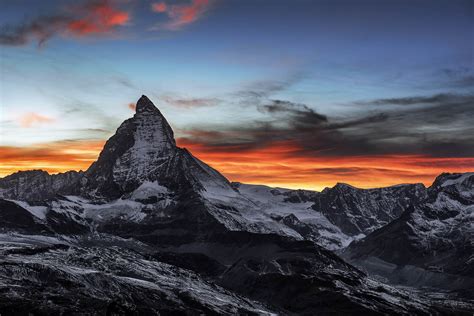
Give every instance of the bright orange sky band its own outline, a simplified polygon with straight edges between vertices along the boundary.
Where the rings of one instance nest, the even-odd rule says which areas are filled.
[[[413,183],[420,182],[430,186],[436,176],[443,172],[465,172],[474,170],[474,158],[439,158],[411,155],[394,155],[343,157],[299,157],[292,154],[295,148],[286,143],[272,145],[266,148],[234,152],[211,148],[182,139],[178,140],[178,144],[189,149],[193,154],[221,172],[232,181],[282,187],[321,190],[325,187],[331,187],[338,182],[343,182],[362,188],[380,187],[403,183]],[[86,170],[97,157],[104,144],[103,140],[89,141],[67,141],[50,143],[27,147],[0,147],[0,176],[5,176],[20,170],[42,169],[52,173],[56,173],[71,170]]]

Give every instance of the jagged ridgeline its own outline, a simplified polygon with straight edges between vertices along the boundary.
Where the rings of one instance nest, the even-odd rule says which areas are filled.
[[[172,129],[162,114],[145,95],[138,100],[135,115],[123,123],[106,143],[97,160],[84,172],[70,172],[53,175],[38,170],[19,172],[0,179],[0,314],[144,314],[300,314],[313,315],[324,314],[403,315],[470,314],[473,307],[464,294],[470,293],[472,265],[468,234],[472,232],[473,174],[440,176],[429,189],[419,184],[364,190],[341,184],[323,191],[292,190],[230,182],[221,174],[176,144]],[[436,283],[441,292],[448,289],[458,292],[442,294],[445,298],[418,291],[403,290],[373,279],[332,252],[337,251],[363,269],[373,261],[419,268],[425,271],[435,264],[463,281],[453,288],[440,281]],[[388,242],[400,234],[416,260],[409,260],[395,255],[401,250]],[[429,242],[430,253],[425,256],[424,247],[416,248],[435,226],[439,228]],[[434,257],[444,258],[433,264]],[[401,279],[385,281],[400,283]],[[430,271],[441,275],[445,271]]]

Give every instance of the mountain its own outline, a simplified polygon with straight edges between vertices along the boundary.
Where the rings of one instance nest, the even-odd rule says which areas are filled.
[[[327,188],[320,192],[301,190],[293,190],[274,188],[258,185],[252,185],[235,183],[234,187],[246,198],[256,206],[247,205],[240,207],[242,214],[253,212],[247,217],[268,216],[267,222],[273,219],[286,230],[301,238],[313,241],[329,249],[334,250],[346,247],[353,241],[364,237],[371,232],[387,224],[400,216],[411,205],[426,198],[427,192],[423,184],[413,184],[399,185],[385,188],[367,189],[359,189],[346,184],[339,183],[332,188]],[[241,203],[234,198],[223,202],[237,208]]]
[[[53,175],[48,174],[46,171],[38,170],[32,170],[30,171],[21,171],[0,179],[0,195],[4,197],[33,202],[39,202],[53,198],[58,194],[79,194],[77,182],[82,178],[82,172],[70,171],[65,173],[61,173]]]
[[[181,313],[186,309],[192,314],[328,314],[333,313],[422,315],[470,313],[474,306],[448,294],[442,299],[389,286],[369,277],[324,247],[338,249],[396,218],[411,202],[424,196],[424,187],[413,185],[370,190],[352,189],[342,185],[320,192],[273,188],[229,182],[224,176],[192,155],[189,151],[176,145],[171,127],[161,113],[146,96],[142,96],[138,101],[135,115],[123,123],[106,143],[96,162],[87,171],[50,175],[41,171],[18,172],[0,180],[0,213],[1,225],[0,290],[4,299],[0,300],[0,313],[23,313],[27,310],[45,314],[87,312],[93,310],[122,315],[133,314]]]
[[[232,191],[229,182],[216,171],[193,156],[189,151],[176,146],[173,131],[164,117],[161,113],[146,96],[142,96],[137,102],[136,113],[132,118],[123,122],[114,135],[106,143],[98,159],[85,173],[81,181],[83,195],[95,198],[113,199],[133,191],[146,181],[163,183],[171,190],[177,192],[183,192],[190,189],[197,191],[219,189]]]
[[[343,252],[343,256],[353,263],[373,273],[384,277],[392,282],[411,285],[439,287],[450,289],[474,289],[474,228],[473,224],[474,200],[474,172],[464,174],[443,174],[437,177],[432,186],[428,188],[427,198],[413,205],[398,218],[384,227],[373,232],[363,239],[352,244]]]
[[[384,188],[368,189],[359,189],[346,184],[338,183],[335,187],[324,189],[322,193],[318,195],[312,208],[324,214],[331,222],[340,227],[343,232],[351,236],[360,234],[365,235],[389,223],[397,218],[411,205],[427,197],[426,187],[422,184],[414,184],[398,185]]]

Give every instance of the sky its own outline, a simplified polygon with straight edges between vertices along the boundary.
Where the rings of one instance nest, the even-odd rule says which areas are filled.
[[[469,0],[307,0],[280,1],[276,0],[184,0],[180,1],[102,0],[64,1],[0,0],[0,177],[20,170],[43,169],[51,173],[86,169],[97,157],[104,143],[122,122],[134,114],[134,104],[142,94],[147,95],[163,113],[174,129],[178,144],[220,171],[232,181],[317,190],[342,182],[365,188],[419,182],[429,185],[439,173],[474,171],[474,2]]]

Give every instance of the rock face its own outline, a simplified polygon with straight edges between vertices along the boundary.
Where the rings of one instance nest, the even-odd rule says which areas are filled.
[[[410,184],[374,189],[359,189],[346,184],[338,184],[332,188],[327,188],[320,192],[301,190],[289,190],[272,188],[256,185],[234,184],[241,194],[258,206],[245,206],[246,212],[241,213],[249,215],[249,210],[254,209],[253,213],[246,217],[257,217],[259,207],[263,214],[267,215],[283,226],[282,230],[290,231],[304,239],[311,240],[331,250],[344,248],[353,241],[364,237],[371,232],[387,224],[400,216],[410,206],[426,199],[427,191],[423,184]],[[239,204],[234,198],[229,204],[237,208]]]
[[[387,224],[397,218],[411,205],[425,199],[427,194],[426,189],[423,184],[417,184],[399,185],[385,188],[369,189],[358,189],[346,184],[338,184],[332,188],[327,188],[318,195],[312,208],[324,214],[331,222],[337,226],[345,233],[349,235],[367,234]]]
[[[230,188],[227,180],[216,171],[203,163],[186,150],[176,146],[173,131],[161,113],[146,96],[142,96],[137,102],[136,113],[131,119],[125,121],[117,130],[116,134],[107,141],[97,161],[85,172],[85,176],[81,181],[83,185],[82,195],[98,198],[114,199],[133,191],[146,181],[165,183],[167,187],[175,191],[183,191],[191,188],[202,190],[204,185],[209,183],[219,187]]]
[[[0,270],[1,284],[0,313],[24,313],[30,311],[44,314],[90,312],[94,311],[112,314],[167,314],[188,311],[192,314],[323,314],[338,313],[422,315],[441,313],[469,313],[473,304],[447,299],[438,302],[426,296],[396,289],[373,280],[320,245],[334,250],[348,245],[356,236],[368,233],[396,218],[415,200],[424,198],[426,193],[423,187],[416,185],[373,190],[361,190],[340,185],[322,192],[301,191],[231,183],[218,172],[195,157],[187,150],[176,146],[172,130],[164,117],[148,98],[142,96],[138,102],[136,115],[124,122],[107,142],[97,161],[85,172],[52,175],[39,171],[22,172],[0,179],[0,241],[2,246]]]
[[[365,238],[351,245],[345,250],[343,255],[352,262],[372,272],[389,278],[392,282],[413,285],[422,285],[443,287],[448,289],[473,288],[474,284],[474,264],[473,260],[474,246],[474,228],[473,223],[474,201],[474,172],[463,174],[443,174],[439,176],[428,190],[426,199],[404,212],[401,217],[393,221],[386,226],[370,234]]]
[[[46,172],[41,170],[33,170],[31,171],[21,171],[0,179],[0,196],[7,198],[29,201],[34,202],[39,202],[53,198],[58,194],[75,194],[79,193],[78,188],[78,182],[82,176],[82,172],[71,171],[54,175],[50,175]]]

